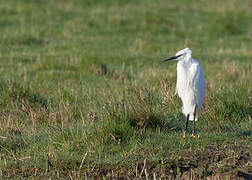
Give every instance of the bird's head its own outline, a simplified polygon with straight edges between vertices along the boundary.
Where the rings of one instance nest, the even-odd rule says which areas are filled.
[[[185,48],[185,49],[178,51],[175,56],[172,57],[164,60],[163,62],[165,62],[171,60],[183,60],[191,57],[192,52],[189,48]]]

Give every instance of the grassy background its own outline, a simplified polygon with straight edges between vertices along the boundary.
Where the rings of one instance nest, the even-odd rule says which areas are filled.
[[[132,178],[149,177],[164,177],[168,178],[183,177],[201,178],[219,176],[234,177],[239,169],[248,173],[252,168],[252,98],[251,94],[252,80],[251,76],[252,70],[252,23],[251,0],[200,1],[192,0],[169,1],[161,0],[114,1],[84,0],[67,1],[43,0],[6,1],[0,0],[0,15],[0,168],[0,177],[39,177],[76,178],[91,176],[116,176]],[[198,138],[194,139],[188,138],[184,140],[181,133],[186,118],[180,113],[181,101],[174,93],[176,78],[176,63],[172,62],[164,64],[160,61],[174,54],[185,47],[190,47],[195,58],[199,60],[203,68],[207,84],[205,103],[200,120],[196,123]]]

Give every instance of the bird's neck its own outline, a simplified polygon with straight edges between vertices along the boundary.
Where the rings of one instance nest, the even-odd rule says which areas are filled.
[[[189,66],[193,63],[193,59],[192,56],[186,56],[182,61],[181,59],[181,64],[183,64],[185,66]]]

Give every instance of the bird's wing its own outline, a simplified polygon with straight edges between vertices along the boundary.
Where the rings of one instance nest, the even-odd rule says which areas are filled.
[[[202,69],[198,61],[194,61],[190,68],[190,74],[191,74],[189,82],[191,88],[193,89],[199,110],[199,112],[200,112],[202,104],[203,104],[205,92],[205,81]]]
[[[198,62],[196,60],[190,67],[189,72],[190,70],[190,74],[188,78],[189,78],[189,84],[191,88],[195,91],[196,91],[198,80],[200,77],[200,66]]]

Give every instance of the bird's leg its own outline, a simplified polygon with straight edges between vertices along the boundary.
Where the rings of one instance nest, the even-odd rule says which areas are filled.
[[[192,136],[194,138],[195,137],[194,133],[195,135],[195,121],[196,113],[196,109],[197,105],[195,105],[194,112],[193,125],[193,129],[191,138]]]
[[[186,121],[185,128],[183,135],[183,139],[184,138],[186,137],[186,133],[188,125],[189,118],[190,114],[188,114],[187,117]]]

